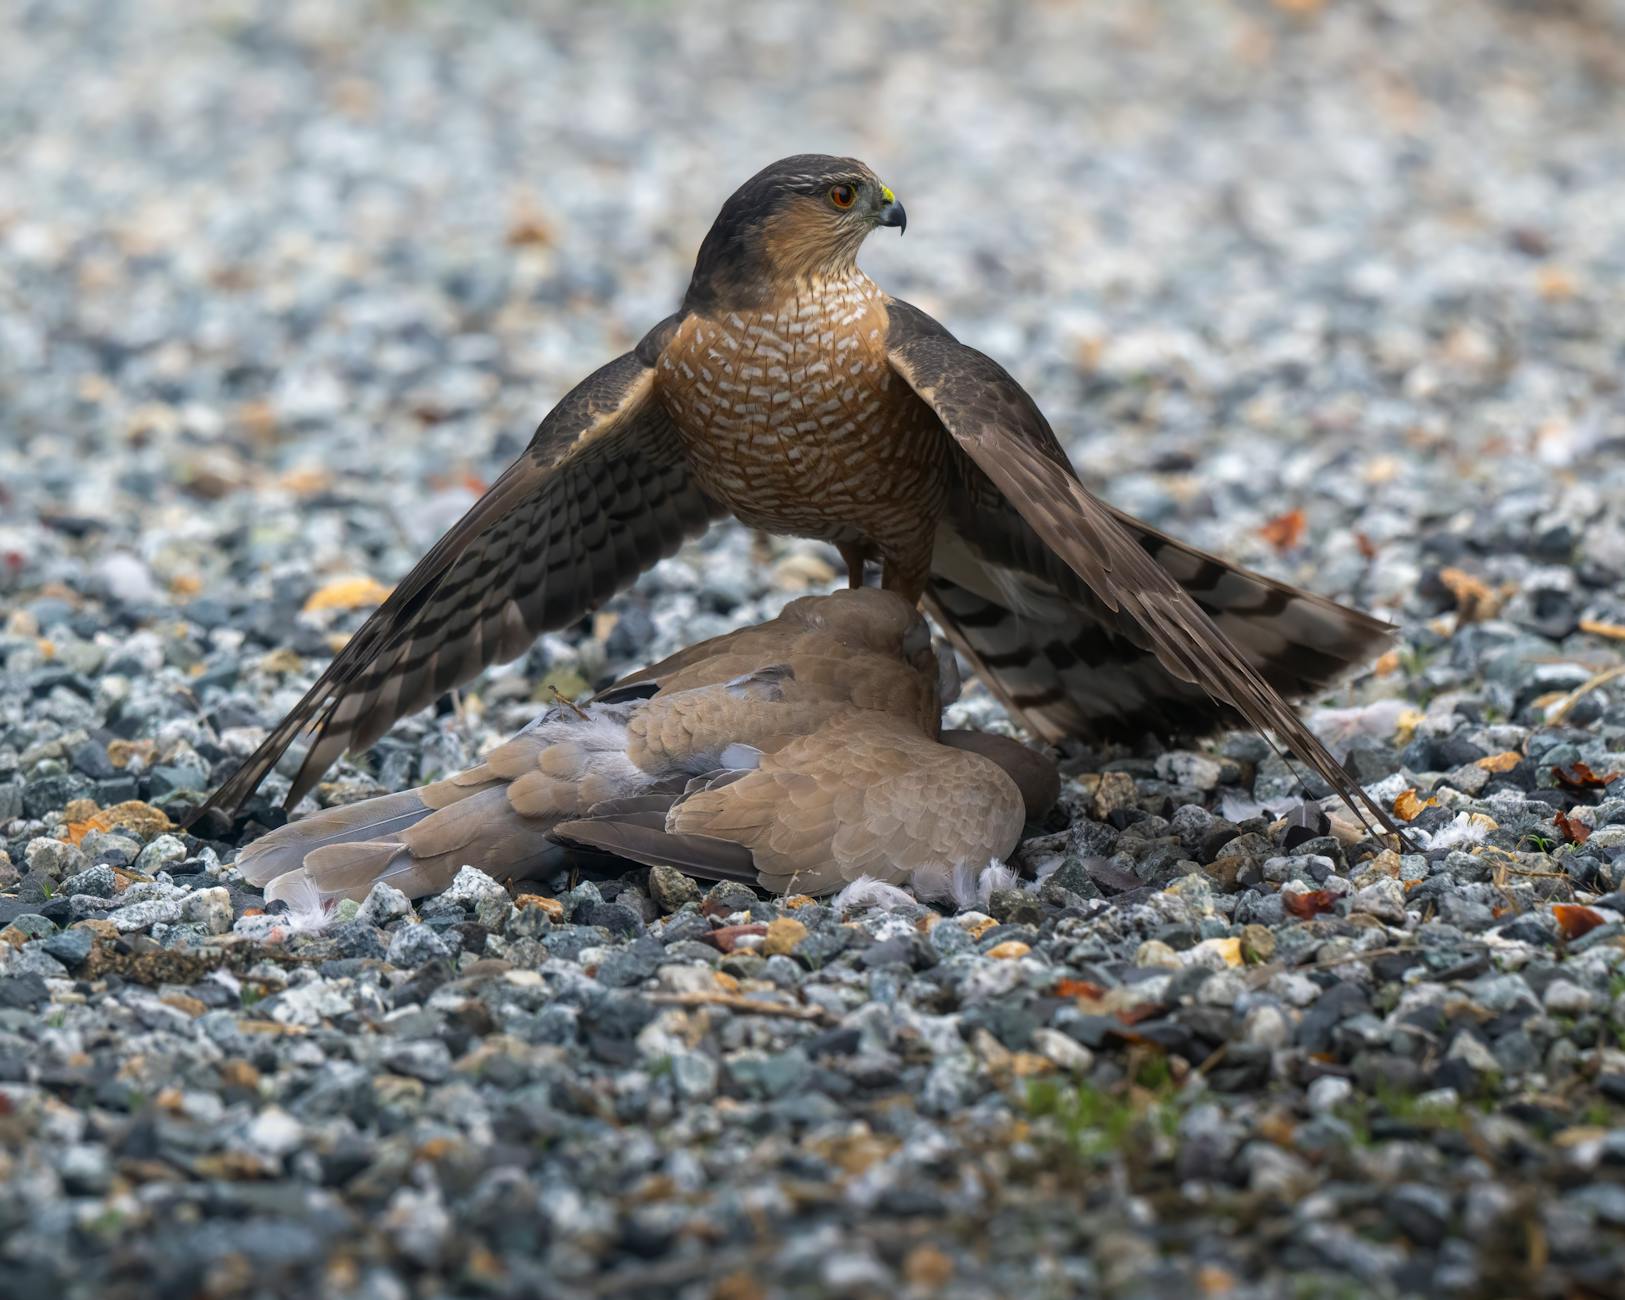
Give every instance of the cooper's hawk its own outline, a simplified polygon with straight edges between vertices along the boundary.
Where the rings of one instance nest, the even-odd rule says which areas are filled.
[[[1013,851],[1028,816],[1042,814],[1060,788],[1053,762],[1011,740],[982,733],[939,733],[942,670],[919,612],[893,592],[863,589],[793,600],[776,620],[709,641],[627,679],[581,709],[561,703],[468,771],[416,790],[326,810],[275,830],[244,850],[237,863],[245,878],[304,911],[342,897],[361,899],[381,879],[416,897],[445,888],[464,863],[520,879],[560,864],[569,845],[587,846],[646,863],[670,863],[702,877],[743,880],[785,892],[828,893],[864,875],[939,896]]]
[[[681,309],[567,395],[542,422],[526,452],[406,577],[210,804],[235,809],[305,726],[318,732],[286,798],[291,808],[342,750],[367,748],[396,721],[495,662],[517,657],[541,631],[570,623],[725,513],[760,529],[829,540],[845,557],[856,585],[866,559],[880,562],[883,586],[926,605],[996,694],[1040,737],[1137,738],[1147,732],[1195,734],[1241,719],[1275,734],[1352,805],[1358,800],[1391,827],[1282,698],[1311,692],[1384,647],[1390,630],[1377,620],[1189,548],[1101,502],[1082,486],[1040,410],[1000,364],[962,344],[923,312],[886,294],[855,265],[858,248],[876,227],[904,227],[904,207],[867,166],[853,159],[803,154],[769,165],[730,196],[702,244]]]

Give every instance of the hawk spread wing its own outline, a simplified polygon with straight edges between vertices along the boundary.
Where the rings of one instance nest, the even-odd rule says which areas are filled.
[[[313,727],[317,734],[284,802],[291,809],[341,752],[368,748],[397,721],[491,665],[520,655],[541,632],[569,624],[705,528],[723,512],[694,485],[674,426],[654,396],[647,345],[600,368],[568,394],[542,422],[526,452],[414,568],[360,628],[299,703],[203,808],[233,810],[249,796],[301,731]]]
[[[1070,668],[1098,657],[1132,701],[1141,696],[1163,710],[1193,698],[1192,686],[1231,707],[1255,728],[1273,732],[1348,802],[1365,806],[1386,829],[1396,830],[1386,812],[1374,803],[1308,729],[1261,670],[1274,646],[1240,647],[1158,559],[1160,553],[1186,567],[1209,559],[1125,519],[1083,487],[1036,403],[997,362],[957,340],[932,319],[908,304],[892,302],[888,350],[892,368],[934,412],[977,471],[992,486],[1032,533],[1008,527],[988,529],[979,545],[1012,545],[1030,551],[1034,539],[1050,554],[1025,557],[1021,572],[1050,576],[1062,596],[1081,582],[1086,599],[1071,605],[1075,644],[1096,643],[1112,653],[1096,655],[1060,640],[1044,648],[1053,667]],[[934,592],[933,604],[992,681],[999,680],[1001,664],[988,662],[956,615],[992,604],[952,582]],[[1091,714],[1088,694],[1067,706],[1079,715],[1070,730],[1112,730],[1109,688],[1103,728]],[[1042,598],[1042,591],[1004,593],[1003,607],[1020,618],[1023,600]],[[1214,581],[1251,578],[1212,560],[1225,576]],[[1272,585],[1258,578],[1265,602],[1273,602]],[[1145,715],[1118,705],[1120,719]],[[1020,698],[1005,685],[1004,694],[1020,707]]]

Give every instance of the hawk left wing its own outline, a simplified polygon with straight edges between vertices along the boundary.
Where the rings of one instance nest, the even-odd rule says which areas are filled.
[[[1294,709],[1124,524],[1121,515],[1083,487],[1043,414],[1025,391],[996,361],[961,343],[927,315],[906,304],[893,301],[887,351],[892,368],[935,413],[951,436],[1052,552],[1079,578],[1131,642],[1145,647],[1172,677],[1192,684],[1230,706],[1259,731],[1272,731],[1353,808],[1365,807],[1386,831],[1401,833],[1388,814],[1365,793],[1300,719]]]

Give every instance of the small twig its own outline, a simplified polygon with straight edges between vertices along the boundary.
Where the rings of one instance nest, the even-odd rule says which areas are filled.
[[[1487,853],[1493,855],[1499,868],[1509,873],[1532,878],[1550,878],[1567,880],[1571,879],[1566,872],[1556,871],[1547,871],[1525,868],[1517,864],[1517,860],[1511,852],[1494,845],[1481,845],[1480,854]]]
[[[556,685],[550,684],[549,688],[555,703],[560,706],[568,708],[575,713],[578,718],[584,721],[589,720],[589,715],[576,703],[562,694]]]
[[[1526,877],[1560,879],[1567,880],[1571,878],[1565,873],[1561,872],[1532,870],[1516,866],[1509,863],[1501,864],[1508,873]]]
[[[1547,714],[1547,725],[1556,725],[1564,720],[1582,697],[1608,683],[1625,675],[1625,665],[1619,665],[1594,676],[1571,692]]]
[[[715,1006],[747,1013],[778,1016],[810,1021],[826,1019],[828,1013],[819,1008],[770,1002],[720,991],[716,992],[691,992],[653,993],[648,995],[648,1000],[657,1004],[690,1007]]]

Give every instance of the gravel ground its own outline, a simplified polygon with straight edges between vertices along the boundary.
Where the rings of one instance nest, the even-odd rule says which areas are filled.
[[[53,4],[0,0],[0,1272],[9,1296],[841,1295],[1606,1296],[1625,1278],[1625,675],[1625,219],[1625,5],[1384,1],[994,6],[703,4]],[[1323,820],[1292,773],[1247,735],[1196,751],[1071,753],[1065,805],[1021,851],[1027,880],[971,913],[851,912],[639,871],[515,900],[477,872],[415,910],[385,889],[324,934],[289,934],[231,868],[233,849],[169,829],[294,700],[346,631],[521,445],[550,399],[669,310],[723,194],[770,158],[808,147],[864,155],[909,203],[910,236],[870,242],[870,271],[1012,367],[1113,500],[1202,545],[1392,616],[1401,647],[1317,714],[1362,780],[1412,822],[1418,851],[1397,855]],[[726,528],[666,563],[599,615],[330,772],[324,803],[395,788],[456,768],[528,719],[551,685],[574,691],[829,582],[831,554]],[[268,824],[287,781],[275,776],[250,812]],[[990,725],[998,710],[974,690],[956,711]]]

